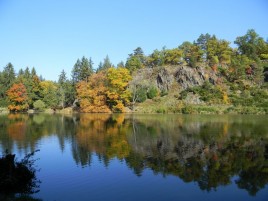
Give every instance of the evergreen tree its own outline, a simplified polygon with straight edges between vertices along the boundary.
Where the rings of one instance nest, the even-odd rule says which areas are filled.
[[[76,83],[80,81],[80,75],[81,63],[80,59],[77,59],[77,60],[73,67],[72,72],[72,79],[73,83]]]
[[[113,67],[113,65],[110,61],[108,54],[104,59],[103,62],[100,62],[98,67],[97,72],[104,71],[102,70],[107,70],[112,67]]]
[[[83,56],[81,60],[79,58],[77,61],[74,66],[72,70],[72,79],[74,83],[78,83],[78,82],[83,80],[87,80],[89,76],[93,74],[93,63],[91,59],[91,57],[89,60]]]
[[[59,89],[58,87],[59,93],[58,91],[59,95],[59,101],[62,108],[64,108],[66,103],[66,97],[67,85],[66,87],[67,83],[66,84],[67,80],[66,74],[64,70],[62,70],[61,75],[60,73],[58,81]]]
[[[37,75],[35,68],[34,66],[31,70],[31,75],[32,77]]]
[[[137,48],[132,52],[134,53],[129,54],[129,56],[126,62],[126,65],[125,66],[131,73],[135,71],[144,67],[146,62],[146,58],[143,52],[142,48],[139,47]]]
[[[200,48],[203,52],[203,58],[205,62],[207,59],[207,47],[208,41],[213,37],[210,34],[206,33],[205,35],[203,34],[200,35],[196,42],[193,43],[195,44],[200,47]]]
[[[125,66],[124,62],[122,61],[117,64],[117,68],[121,67],[124,68]]]
[[[0,106],[7,106],[7,98],[6,93],[8,89],[12,86],[14,82],[16,77],[15,75],[15,71],[13,65],[10,63],[8,63],[4,68],[2,72],[0,72],[0,102]]]

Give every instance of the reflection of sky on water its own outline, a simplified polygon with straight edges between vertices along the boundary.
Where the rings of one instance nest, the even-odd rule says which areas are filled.
[[[128,200],[132,201],[141,200],[206,200],[210,201],[221,200],[249,200],[248,193],[239,189],[235,186],[234,177],[232,180],[232,184],[227,186],[221,187],[214,191],[208,192],[200,190],[197,184],[193,182],[185,183],[177,177],[171,175],[164,177],[160,174],[156,175],[148,168],[143,172],[141,177],[136,176],[127,166],[125,161],[120,161],[116,159],[111,160],[107,168],[96,154],[92,154],[91,165],[83,168],[72,160],[71,145],[67,145],[64,152],[60,151],[56,136],[42,140],[41,151],[35,156],[40,158],[37,165],[42,168],[37,177],[42,181],[41,190],[35,197],[40,197],[44,200],[94,200]],[[255,200],[265,200],[268,190],[264,189],[259,192]]]
[[[39,158],[36,162],[37,167],[41,169],[37,174],[37,178],[41,180],[41,191],[33,196],[48,200],[166,200],[265,200],[268,196],[268,190],[267,186],[257,191],[257,196],[250,196],[246,190],[239,189],[236,183],[239,177],[234,175],[238,174],[241,168],[252,163],[262,165],[263,161],[263,156],[267,142],[268,125],[266,125],[267,119],[257,116],[251,121],[247,116],[211,118],[207,117],[203,118],[199,116],[162,115],[127,117],[121,116],[95,116],[90,114],[77,117],[47,116],[23,116],[9,122],[2,123],[2,130],[0,136],[0,148],[11,147],[13,152],[20,158],[33,149],[41,149],[34,157]],[[198,173],[201,169],[203,176],[213,176],[211,183],[205,183],[210,191],[200,189]],[[25,133],[21,134],[21,130],[17,130],[12,127],[18,121],[23,126]],[[232,155],[241,161],[241,167],[236,168],[237,164],[232,161]],[[225,172],[220,169],[227,168],[226,164],[234,165]],[[230,179],[230,184],[223,184],[225,179]],[[222,180],[213,184],[214,178]],[[225,164],[224,160],[230,160]],[[217,175],[223,173],[228,175]],[[7,132],[3,133],[6,127]]]

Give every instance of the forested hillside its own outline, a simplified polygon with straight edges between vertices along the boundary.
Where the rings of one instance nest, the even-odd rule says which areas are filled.
[[[34,68],[26,68],[15,72],[13,65],[9,62],[0,73],[0,108],[8,107],[9,111],[25,111],[32,108],[38,111],[43,111],[47,108],[58,109],[69,107],[82,112],[132,112],[185,113],[255,113],[264,114],[268,113],[268,90],[266,81],[268,81],[268,42],[251,29],[243,36],[237,37],[232,46],[230,42],[209,34],[202,34],[193,42],[184,42],[176,48],[172,49],[163,48],[159,50],[154,50],[150,55],[145,55],[142,48],[138,47],[130,54],[125,63],[121,61],[116,67],[111,63],[108,56],[99,64],[97,70],[93,69],[93,59],[83,57],[77,60],[73,67],[70,80],[63,69],[57,82],[46,80],[39,75]]]

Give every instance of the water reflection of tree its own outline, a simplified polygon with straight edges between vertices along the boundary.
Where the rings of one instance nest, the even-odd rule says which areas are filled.
[[[57,136],[61,149],[64,150],[66,142],[70,143],[74,160],[83,166],[90,165],[94,153],[105,166],[109,166],[110,160],[114,158],[125,161],[128,166],[138,176],[142,175],[144,169],[149,168],[156,174],[177,176],[185,182],[196,182],[202,190],[209,191],[223,185],[231,184],[233,177],[237,178],[235,182],[239,188],[247,190],[253,196],[268,183],[268,129],[266,117],[245,118],[240,116],[235,117],[225,116],[218,117],[165,115],[144,115],[136,116],[128,115],[82,114],[75,116],[47,115],[27,115],[15,114],[5,118],[0,115],[0,142],[3,150],[8,149],[12,152],[14,143],[26,152],[35,150],[37,142],[44,136],[53,135]]]
[[[162,124],[156,120],[143,119],[143,123],[140,121],[134,120],[136,130],[130,135],[129,142],[135,154],[126,158],[128,166],[140,175],[145,167],[149,167],[157,174],[161,174],[165,176],[169,174],[179,176],[184,182],[198,182],[200,189],[209,191],[216,188],[221,185],[227,185],[231,183],[233,176],[238,175],[236,182],[239,188],[246,189],[251,195],[255,194],[266,185],[268,181],[267,160],[267,148],[268,141],[267,136],[268,132],[265,120],[262,123],[258,121],[249,121],[237,123],[237,119],[234,123],[228,119],[220,119],[212,121],[189,121],[186,117],[182,117],[175,119],[171,118],[167,124]],[[157,136],[154,134],[148,136],[149,131],[152,124],[157,132]],[[175,127],[168,127],[169,123],[173,125],[178,122]],[[147,129],[147,131],[138,133],[136,131]],[[137,161],[137,158],[142,160],[142,162]],[[136,153],[139,157],[135,157]]]
[[[107,166],[112,158],[116,157],[121,160],[124,159],[126,163],[134,172],[137,176],[141,176],[144,169],[149,167],[156,174],[177,176],[186,182],[196,182],[202,190],[209,191],[223,185],[229,185],[235,175],[239,178],[235,182],[239,188],[246,189],[251,195],[255,194],[266,185],[268,181],[267,160],[267,149],[264,148],[268,143],[268,129],[264,120],[248,121],[244,119],[236,119],[225,117],[213,119],[203,119],[199,117],[193,119],[183,116],[166,116],[162,117],[156,116],[140,116],[142,117],[129,116],[125,117],[121,116],[99,115],[81,115],[76,135],[75,145],[73,151],[75,160],[83,165],[90,164],[90,158],[92,153],[96,153],[100,160]]]
[[[64,149],[64,141],[70,139],[76,128],[73,117],[55,115],[43,114],[38,114],[34,115],[28,114],[10,114],[7,116],[4,115],[0,116],[0,140],[2,151],[8,150],[13,153],[16,146],[19,152],[24,152],[24,154],[29,152],[33,152],[34,150],[38,149],[37,144],[40,139],[45,136],[50,136],[55,135],[58,137],[61,148]]]
[[[129,155],[129,145],[127,141],[126,134],[128,127],[126,124],[123,124],[124,120],[124,116],[121,114],[115,115],[113,116],[105,114],[84,115],[82,114],[79,121],[79,126],[76,132],[75,139],[72,146],[73,152],[74,157],[77,163],[81,163],[83,165],[89,164],[91,156],[91,153],[98,153],[101,161],[108,165],[110,159],[115,158],[122,159]]]

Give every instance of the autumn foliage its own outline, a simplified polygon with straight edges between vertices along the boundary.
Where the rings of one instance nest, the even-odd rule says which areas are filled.
[[[101,71],[97,73],[90,76],[87,81],[80,81],[76,86],[76,90],[80,105],[81,112],[103,113],[118,112],[124,112],[124,107],[129,101],[130,94],[127,89],[128,82],[131,78],[130,74],[128,70],[124,68],[110,68],[106,71]]]
[[[7,92],[7,94],[9,101],[8,109],[11,111],[22,111],[27,110],[29,106],[28,103],[28,97],[26,88],[23,83],[18,83],[17,85],[15,82]]]
[[[111,107],[114,112],[124,112],[124,105],[128,105],[129,101],[131,95],[129,91],[127,89],[128,84],[131,79],[131,77],[128,69],[124,68],[109,68],[107,74],[109,89],[107,94],[109,103]]]
[[[82,112],[103,113],[108,113],[112,111],[109,108],[106,103],[107,101],[107,95],[106,95],[108,90],[106,86],[105,87],[106,78],[103,72],[100,72],[89,77],[88,81],[82,81],[78,83],[76,88],[77,92],[77,95],[80,101],[80,107]]]

